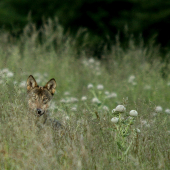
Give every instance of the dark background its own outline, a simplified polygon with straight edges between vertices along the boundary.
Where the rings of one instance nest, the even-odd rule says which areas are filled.
[[[126,47],[126,41],[127,35],[134,35],[134,37],[138,37],[142,35],[145,43],[149,42],[150,39],[154,38],[156,44],[160,44],[163,49],[168,49],[170,44],[170,38],[169,34],[170,28],[170,0],[156,0],[152,1],[146,0],[71,0],[73,1],[67,0],[0,0],[0,27],[4,29],[8,30],[17,35],[21,33],[24,26],[30,21],[35,23],[39,29],[46,20],[45,19],[58,17],[59,21],[64,28],[65,32],[69,32],[74,36],[81,27],[86,28],[93,39],[97,42],[101,39],[103,43],[114,43],[116,34],[117,35],[118,33],[120,37],[120,41],[124,42],[124,46]]]

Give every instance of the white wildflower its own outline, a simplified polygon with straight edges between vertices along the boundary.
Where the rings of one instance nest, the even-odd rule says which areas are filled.
[[[26,87],[26,81],[21,81],[19,85],[19,87]]]
[[[139,133],[141,132],[140,129],[136,128],[136,132]]]
[[[146,125],[147,123],[147,121],[145,120],[141,120],[141,125]]]
[[[93,88],[93,84],[88,84],[87,88],[89,89]]]
[[[93,98],[92,101],[94,103],[101,103],[98,98]]]
[[[166,109],[165,112],[165,113],[170,114],[170,109]]]
[[[86,96],[82,96],[81,100],[83,101],[87,100],[87,97]]]
[[[129,83],[133,83],[135,79],[135,76],[133,75],[131,75],[128,80]]]
[[[89,64],[90,62],[91,64],[95,62],[94,58],[90,58],[89,60]]]
[[[62,103],[66,103],[68,102],[64,99],[61,99],[60,102]]]
[[[69,93],[68,91],[63,94],[65,95],[70,95],[70,91]]]
[[[97,76],[101,75],[101,72],[99,71],[95,73]]]
[[[83,66],[88,66],[89,64],[87,60],[84,60],[81,62],[85,65]]]
[[[69,116],[67,116],[66,115],[65,120],[69,120]]]
[[[136,82],[132,82],[132,85],[135,86],[138,84]]]
[[[55,102],[51,102],[50,107],[50,109],[54,110],[55,109],[58,107],[55,105]]]
[[[152,114],[153,116],[157,116],[157,113],[153,112]]]
[[[110,94],[109,91],[105,91],[105,93],[104,91],[105,95],[109,95]]]
[[[144,126],[149,128],[150,126],[151,125],[147,123],[148,124],[144,124],[146,125]]]
[[[97,87],[98,90],[103,90],[104,88],[105,87],[101,84],[97,85]]]
[[[118,105],[115,109],[116,112],[125,112],[126,110],[126,108],[122,105]]]
[[[1,73],[6,73],[10,72],[8,68],[5,68],[1,70]]]
[[[126,119],[128,119],[132,120],[134,118],[130,116]]]
[[[77,102],[80,101],[76,98],[72,97],[68,99],[68,102],[75,103],[73,102]]]
[[[160,113],[163,111],[162,107],[161,106],[157,106],[155,109],[155,112]]]
[[[144,88],[146,90],[150,90],[151,88],[151,86],[149,85],[145,85]]]
[[[138,112],[135,110],[131,110],[129,113],[130,116],[138,116]]]
[[[168,82],[167,85],[170,86],[170,82]]]
[[[14,81],[13,84],[16,85],[17,83],[17,81]]]
[[[115,117],[114,116],[111,120],[111,122],[116,123],[119,121],[119,118]]]
[[[71,111],[77,111],[77,107],[73,107],[72,106]]]
[[[106,98],[116,98],[117,96],[117,94],[113,92],[112,93],[106,96]]]
[[[11,72],[7,72],[6,76],[9,77],[13,77],[14,74]]]
[[[104,105],[103,108],[103,110],[108,111],[109,111],[109,110],[108,106]]]

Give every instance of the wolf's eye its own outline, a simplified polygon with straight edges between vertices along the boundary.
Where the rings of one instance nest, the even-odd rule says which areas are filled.
[[[48,98],[43,98],[43,102],[46,103],[48,102]]]

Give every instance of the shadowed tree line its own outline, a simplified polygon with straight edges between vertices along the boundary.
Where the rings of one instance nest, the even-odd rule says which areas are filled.
[[[66,32],[70,32],[74,35],[80,27],[87,28],[87,29],[91,36],[94,41],[102,40],[104,42],[114,42],[116,34],[119,34],[120,40],[124,41],[126,39],[126,35],[130,35],[132,34],[136,36],[142,35],[146,41],[150,38],[154,38],[157,43],[161,43],[163,47],[167,47],[170,43],[168,35],[169,35],[170,25],[170,1],[164,0],[156,0],[152,1],[144,0],[138,1],[140,0],[71,0],[73,1],[65,0],[61,1],[57,0],[14,0],[1,0],[0,5],[0,25],[4,28],[10,30],[15,34],[21,32],[22,28],[30,21],[36,23],[37,27],[41,27],[42,23],[46,21],[46,19],[51,18],[53,19],[57,16],[60,22],[63,26]]]

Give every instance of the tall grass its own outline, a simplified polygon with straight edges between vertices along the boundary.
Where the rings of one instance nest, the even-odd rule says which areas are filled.
[[[1,60],[0,67],[1,71],[0,88],[1,86],[0,111],[0,169],[91,169],[169,169],[170,163],[170,148],[169,144],[170,126],[170,113],[168,112],[170,97],[169,91],[170,87],[170,77],[168,75],[166,80],[162,78],[161,71],[165,64],[159,62],[159,49],[152,46],[135,45],[130,38],[128,50],[123,50],[118,42],[112,49],[110,53],[104,52],[101,60],[94,59],[83,46],[80,50],[76,48],[77,41],[69,35],[64,35],[62,27],[57,23],[49,21],[41,30],[37,30],[33,24],[27,26],[19,40],[14,39],[2,30],[0,34],[0,54]],[[33,75],[36,79],[39,85],[44,85],[51,78],[55,78],[57,83],[57,91],[53,99],[50,115],[60,121],[65,127],[63,130],[55,131],[49,126],[44,125],[42,128],[36,127],[34,115],[30,114],[27,108],[26,93],[25,83],[29,75]],[[122,113],[111,112],[119,104],[126,106],[126,112]],[[133,118],[129,117],[129,110],[137,110],[138,116]],[[114,124],[111,120],[114,117],[119,118],[119,122]],[[157,106],[161,106],[163,110],[155,110]],[[38,37],[41,33],[41,44]],[[167,72],[170,66],[167,63]],[[158,58],[154,60],[149,60],[152,58]],[[89,84],[92,84],[89,89]]]

